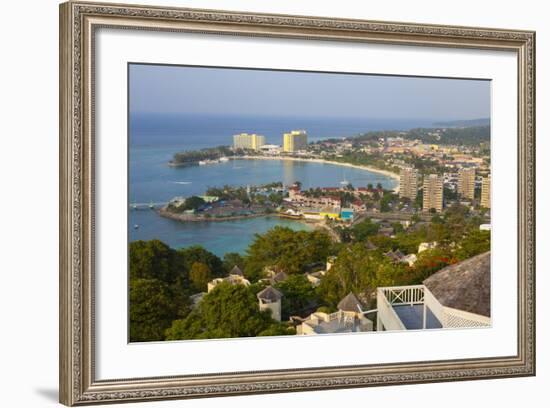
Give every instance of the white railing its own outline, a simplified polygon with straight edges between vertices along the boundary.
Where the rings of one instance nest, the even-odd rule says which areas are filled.
[[[392,306],[385,294],[385,289],[389,288],[377,288],[377,331],[388,330],[405,330],[406,328]]]
[[[424,301],[424,293],[425,285],[412,285],[410,286],[382,287],[378,289],[388,301],[390,305],[406,305],[422,304]]]
[[[440,323],[441,323],[442,327],[446,327],[445,322],[446,324],[446,314],[443,306],[435,297],[430,290],[425,287],[424,291],[425,301],[425,306],[427,306]]]
[[[483,327],[487,327],[491,325],[491,319],[488,317],[448,307],[443,307],[445,314],[445,322],[443,327],[456,328],[464,328]]]
[[[406,328],[394,309],[394,306],[409,305],[423,305],[423,328],[426,328],[427,314],[427,309],[429,309],[441,324],[443,328],[450,328],[483,327],[490,326],[491,321],[488,317],[444,306],[438,301],[428,288],[423,285],[410,285],[412,286],[390,287],[382,287],[377,289],[377,330],[405,330]]]

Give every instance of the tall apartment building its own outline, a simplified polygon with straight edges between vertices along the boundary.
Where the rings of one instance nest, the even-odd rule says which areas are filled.
[[[400,176],[399,194],[400,198],[408,198],[413,201],[416,199],[418,190],[418,170],[413,167],[405,167],[401,169]]]
[[[437,212],[441,212],[443,209],[443,178],[436,174],[432,174],[424,177],[423,190],[423,211],[430,211],[433,207]]]
[[[481,206],[487,208],[491,209],[491,174],[487,175],[489,176],[484,177],[482,181],[481,192]]]
[[[475,182],[476,172],[475,168],[462,168],[459,172],[458,189],[458,193],[461,197],[473,200],[475,195]]]
[[[265,136],[256,134],[241,133],[233,136],[233,147],[235,148],[259,150],[261,146],[265,145],[266,141]]]
[[[295,152],[301,150],[305,150],[307,146],[307,132],[304,130],[293,130],[288,133],[284,133],[283,138],[283,152]]]

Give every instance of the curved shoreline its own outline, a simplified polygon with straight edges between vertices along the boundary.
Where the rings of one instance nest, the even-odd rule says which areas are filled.
[[[253,156],[248,155],[244,156],[238,156],[228,157],[232,160],[274,160],[285,161],[283,160],[305,162],[336,165],[358,169],[380,174],[394,179],[397,183],[393,190],[395,192],[399,192],[399,186],[400,176],[396,174],[389,171],[376,168],[368,166],[360,165],[349,163],[333,161],[322,159],[314,159],[290,157],[274,156]]]
[[[247,216],[233,216],[221,218],[211,218],[207,219],[203,218],[197,218],[187,217],[182,214],[175,214],[165,210],[164,208],[157,211],[160,216],[180,222],[190,222],[194,223],[205,222],[215,222],[234,221],[258,218],[269,218],[288,219],[277,214],[255,214]],[[304,225],[308,225],[312,230],[318,230],[325,231],[334,242],[341,242],[339,235],[328,225],[322,222],[319,222],[302,219],[289,219],[291,220]]]

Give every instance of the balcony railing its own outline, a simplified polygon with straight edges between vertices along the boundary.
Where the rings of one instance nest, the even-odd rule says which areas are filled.
[[[482,327],[491,325],[490,318],[460,310],[444,306],[436,299],[425,285],[412,285],[411,286],[389,287],[382,287],[377,289],[377,330],[395,330],[441,328],[476,327]]]

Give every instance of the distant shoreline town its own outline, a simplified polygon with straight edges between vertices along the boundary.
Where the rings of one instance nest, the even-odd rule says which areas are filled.
[[[222,146],[195,151],[176,153],[170,166],[209,165],[234,160],[287,160],[346,166],[381,174],[399,182],[394,189],[385,189],[381,186],[354,187],[344,179],[339,186],[319,186],[302,192],[300,182],[285,186],[280,182],[266,190],[264,186],[228,186],[210,191],[199,197],[175,197],[159,211],[160,215],[180,221],[220,221],[272,215],[312,222],[352,222],[377,213],[392,213],[397,220],[406,221],[441,212],[455,203],[468,206],[489,221],[490,199],[490,126],[474,126],[455,128],[414,129],[410,131],[395,131],[371,132],[353,137],[323,140],[308,144],[307,130],[293,130],[282,135],[282,145],[267,144],[265,136],[253,133],[234,134],[232,146]]]

